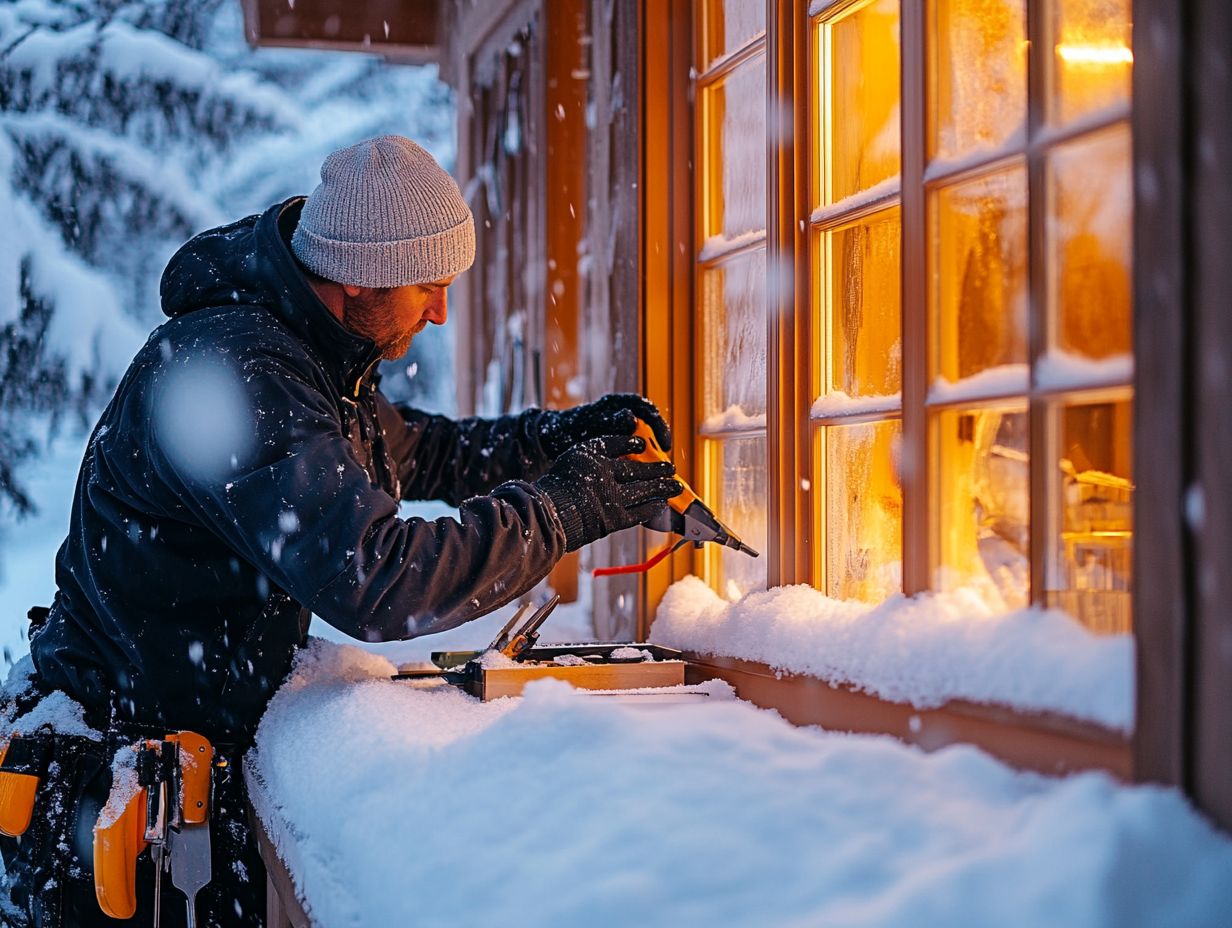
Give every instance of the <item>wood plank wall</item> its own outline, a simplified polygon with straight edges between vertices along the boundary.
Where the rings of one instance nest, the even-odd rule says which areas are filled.
[[[1232,612],[1232,485],[1232,418],[1225,409],[1232,375],[1232,261],[1232,189],[1226,176],[1232,161],[1232,101],[1228,77],[1232,14],[1225,0],[1136,0],[1134,72],[1136,426],[1135,618],[1138,660],[1138,717],[1134,765],[1139,778],[1179,785],[1220,825],[1232,829]]]

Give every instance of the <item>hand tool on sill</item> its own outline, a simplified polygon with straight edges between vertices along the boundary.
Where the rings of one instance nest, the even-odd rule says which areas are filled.
[[[551,598],[536,610],[522,627],[502,646],[498,650],[507,657],[515,661],[521,661],[538,640],[539,636],[539,629],[550,615],[560,601],[560,594],[554,594]]]
[[[667,545],[642,564],[597,568],[592,571],[594,577],[646,572],[683,545],[692,542],[699,548],[706,543],[716,543],[755,557],[759,556],[758,552],[743,542],[735,532],[719,520],[712,510],[703,502],[686,482],[677,476],[683,487],[682,492],[669,500],[661,512],[645,525],[651,529],[680,536],[678,540],[669,541]],[[629,456],[633,461],[652,462],[670,460],[657,441],[651,428],[639,419],[633,435],[644,439],[646,447],[641,453]]]
[[[538,607],[531,603],[525,604],[519,608],[487,647],[483,650],[432,652],[432,661],[440,670],[413,670],[403,671],[395,675],[395,679],[441,679],[448,683],[465,688],[471,671],[466,666],[489,651],[498,651],[513,660],[520,662],[538,640],[538,630],[550,615],[560,600],[559,595],[554,595],[547,602]]]
[[[208,740],[193,732],[183,731],[135,744],[136,788],[126,797],[120,791],[128,787],[118,778],[106,807],[123,801],[125,806],[104,825],[96,825],[94,836],[94,876],[96,897],[103,912],[116,919],[130,919],[136,911],[136,865],[138,856],[148,847],[155,870],[153,924],[157,927],[161,919],[162,872],[169,868],[173,884],[186,895],[188,928],[196,927],[195,895],[211,878],[209,823],[213,750]]]

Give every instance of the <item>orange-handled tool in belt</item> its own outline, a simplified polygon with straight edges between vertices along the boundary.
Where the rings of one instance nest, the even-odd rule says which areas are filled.
[[[720,521],[684,480],[677,476],[677,480],[683,487],[682,492],[667,501],[667,505],[660,514],[646,524],[649,529],[677,534],[681,538],[671,543],[642,564],[594,569],[593,574],[599,576],[626,573],[643,572],[654,566],[683,544],[692,542],[699,546],[710,541],[758,558],[758,552],[743,542],[730,528]],[[643,452],[627,456],[633,460],[650,463],[671,460],[662,449],[649,425],[639,419],[633,435],[646,441]]]
[[[118,919],[132,918],[137,908],[136,869],[138,856],[149,846],[155,867],[154,925],[160,920],[162,873],[169,863],[174,884],[184,892],[188,903],[188,926],[195,926],[195,898],[198,890],[210,880],[209,818],[213,749],[208,740],[193,732],[184,731],[134,744],[137,783],[117,781],[94,830],[94,877],[97,902],[105,914]],[[119,791],[129,788],[127,796]]]
[[[14,733],[9,741],[0,744],[0,833],[13,838],[22,836],[30,825],[39,784],[45,770],[50,746],[49,737],[22,735]]]

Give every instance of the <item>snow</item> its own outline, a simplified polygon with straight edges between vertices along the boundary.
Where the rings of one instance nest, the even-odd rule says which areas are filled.
[[[29,490],[38,507],[37,513],[18,523],[0,521],[0,640],[0,650],[5,660],[0,667],[0,676],[5,673],[9,664],[29,651],[26,616],[29,608],[36,605],[50,606],[56,588],[54,578],[55,556],[68,531],[73,488],[87,440],[86,434],[62,434],[48,445],[37,467],[32,469],[27,479]]]
[[[66,735],[74,735],[97,741],[103,741],[103,735],[85,722],[83,707],[64,693],[57,691],[47,695],[25,714],[17,717],[12,724],[12,732],[18,734],[31,734],[46,726],[56,732]]]
[[[901,408],[901,394],[884,395],[876,394],[864,396],[850,396],[842,390],[831,390],[830,392],[817,398],[813,403],[810,412],[811,418],[835,418],[873,413],[894,412]]]
[[[1036,385],[1040,389],[1055,390],[1086,386],[1127,383],[1132,380],[1134,367],[1132,354],[1116,355],[1100,359],[1091,359],[1054,348],[1042,356],[1037,363],[1035,371]]]
[[[710,699],[637,705],[580,694],[560,681],[535,681],[521,698],[482,703],[451,687],[389,681],[394,665],[363,650],[319,642],[300,656],[292,677],[274,698],[246,766],[256,808],[291,871],[314,922],[320,926],[449,925],[561,926],[774,925],[983,928],[1223,925],[1232,906],[1232,842],[1205,823],[1174,790],[1120,785],[1102,773],[1057,780],[1013,771],[973,748],[955,745],[929,755],[885,737],[846,735],[796,727],[738,700]]]
[[[896,196],[901,185],[900,175],[896,174],[856,193],[829,204],[815,208],[810,216],[810,221],[813,225],[824,223],[875,203]],[[874,139],[874,143],[880,141],[883,150],[886,146],[886,135],[890,138],[896,149],[899,119],[897,104],[886,124]]]
[[[714,235],[707,238],[698,256],[698,262],[705,262],[715,259],[733,251],[750,246],[763,240],[766,235],[766,229],[762,228],[743,232],[734,236]]]
[[[806,585],[789,586],[753,593],[734,603],[725,602],[697,577],[689,577],[671,586],[662,601],[651,629],[651,642],[687,651],[737,657],[765,663],[779,671],[813,675],[837,686],[848,685],[890,701],[931,709],[954,699],[1011,706],[1024,711],[1055,712],[1124,732],[1132,730],[1134,718],[1134,649],[1132,636],[1095,636],[1063,612],[1033,608],[998,614],[970,589],[907,598],[895,595],[877,606],[833,599]]]
[[[753,415],[746,413],[742,406],[735,404],[730,406],[721,412],[713,414],[705,418],[700,427],[700,431],[704,434],[713,434],[723,432],[765,430],[767,418],[765,413]]]
[[[968,400],[1022,394],[1027,393],[1029,381],[1029,366],[1024,363],[1013,363],[993,367],[956,381],[951,381],[941,376],[934,380],[929,390],[928,399],[929,404],[950,404]]]

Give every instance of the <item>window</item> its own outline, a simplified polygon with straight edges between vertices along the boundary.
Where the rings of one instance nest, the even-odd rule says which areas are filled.
[[[843,6],[813,26],[812,108],[811,247],[813,252],[815,367],[813,393],[819,397],[810,413],[815,459],[812,483],[819,487],[815,534],[825,542],[814,549],[814,582],[834,598],[878,600],[901,589],[902,490],[898,470],[902,439],[901,216],[901,122],[898,0],[874,0]]]
[[[755,547],[781,513],[765,510],[805,493],[811,518],[804,580],[836,597],[875,601],[895,592],[972,588],[1001,608],[1036,603],[1060,606],[1099,632],[1129,631],[1132,470],[1130,0],[814,0],[809,6],[768,4],[778,29],[804,30],[805,42],[766,40],[763,4],[699,0],[695,90],[697,112],[696,341],[702,356],[697,422],[704,495]],[[807,371],[768,371],[766,341],[788,331],[766,304],[767,276],[802,264],[792,304],[793,332],[808,332]],[[767,158],[782,141],[768,137],[766,112],[804,98],[794,119],[795,140],[808,139],[806,172],[772,172],[776,183],[801,186],[794,196],[767,195]],[[720,592],[735,596],[766,582],[761,564],[710,554],[705,576]],[[798,203],[799,242],[788,248],[767,233],[783,203]],[[816,399],[800,422],[784,418],[783,383],[794,376]],[[787,430],[798,430],[795,476],[765,462]],[[807,67],[781,68],[769,56],[807,47]]]
[[[695,321],[700,358],[697,433],[702,495],[749,545],[764,552],[767,526],[766,201],[766,71],[764,3],[712,0],[702,5],[698,59],[705,64],[696,82],[698,148],[695,287],[697,310]],[[709,545],[703,573],[716,589],[733,599],[766,585],[765,560]]]

